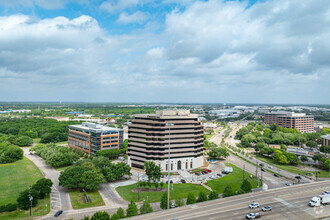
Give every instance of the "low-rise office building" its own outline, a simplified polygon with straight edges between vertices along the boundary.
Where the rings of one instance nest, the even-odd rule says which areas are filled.
[[[143,168],[145,161],[153,161],[158,165],[159,165],[162,171],[173,171],[193,169],[202,166],[204,162],[203,155],[203,127],[197,115],[191,114],[189,110],[165,110],[161,111],[156,111],[156,114],[144,114],[136,115],[132,122],[128,127],[128,162],[132,167]],[[168,162],[168,153],[169,141],[170,143],[170,155],[171,161],[169,166]]]
[[[89,155],[94,155],[97,151],[109,149],[119,149],[123,147],[123,130],[121,129],[106,126],[93,123],[86,122],[79,125],[69,125],[68,138],[68,146],[78,149],[83,151]]]
[[[264,116],[264,123],[271,125],[277,122],[277,117],[280,116],[285,116],[288,112],[279,111],[277,112],[273,112],[265,113]]]
[[[330,134],[325,135],[321,136],[321,145],[324,146],[330,146]]]

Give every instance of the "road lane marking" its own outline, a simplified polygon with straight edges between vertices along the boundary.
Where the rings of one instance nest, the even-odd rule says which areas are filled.
[[[280,198],[275,198],[275,201],[276,199],[279,203],[280,202],[285,205],[289,207],[293,207],[294,206],[290,203],[289,203],[286,201]]]

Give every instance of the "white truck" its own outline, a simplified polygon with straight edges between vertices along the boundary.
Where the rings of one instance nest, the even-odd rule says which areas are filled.
[[[224,169],[223,167],[222,173],[227,174],[228,174],[233,172],[233,168],[231,167],[225,167]]]
[[[330,195],[318,195],[320,196],[316,196],[311,199],[309,203],[309,206],[313,207],[318,206],[329,204],[330,204]]]

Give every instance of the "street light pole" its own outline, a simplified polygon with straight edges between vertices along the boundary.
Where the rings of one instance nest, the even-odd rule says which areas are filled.
[[[170,123],[166,123],[166,127],[167,125],[169,128],[169,138],[168,153],[168,194],[167,209],[169,209],[170,193],[170,127],[174,125],[172,124],[174,123],[168,122]]]
[[[33,196],[31,194],[31,184],[30,187],[29,193],[30,207],[30,216],[32,216],[32,206]]]

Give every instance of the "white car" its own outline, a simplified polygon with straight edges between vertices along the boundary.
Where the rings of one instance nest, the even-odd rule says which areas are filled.
[[[269,165],[268,168],[272,169],[273,167]]]
[[[285,185],[287,186],[291,186],[293,184],[290,182],[286,182]]]
[[[330,191],[326,191],[322,192],[322,195],[326,195],[330,194]]]
[[[260,204],[255,202],[253,204],[252,202],[249,206],[249,208],[256,208],[260,207]],[[251,213],[250,212],[250,214],[251,214]]]
[[[261,217],[259,213],[250,213],[246,215],[247,220],[248,219],[252,219],[259,218]]]

